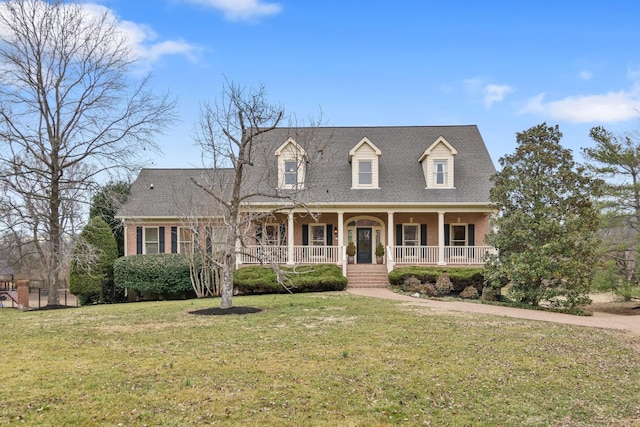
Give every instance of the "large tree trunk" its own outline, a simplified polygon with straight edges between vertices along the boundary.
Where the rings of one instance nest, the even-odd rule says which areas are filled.
[[[57,170],[53,169],[51,187],[49,220],[50,236],[50,246],[48,276],[48,297],[47,299],[48,305],[59,305],[60,301],[59,294],[59,277],[60,265],[62,261],[61,250],[61,236],[60,213],[60,194],[58,174]],[[57,161],[56,157],[53,161]]]
[[[221,299],[220,308],[224,309],[228,309],[232,307],[233,287],[233,275],[235,267],[235,258],[233,253],[226,253],[225,258],[223,272],[221,292]]]

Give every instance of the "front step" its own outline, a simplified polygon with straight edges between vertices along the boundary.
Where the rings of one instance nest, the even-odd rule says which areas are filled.
[[[348,288],[385,288],[389,286],[387,269],[386,265],[368,264],[349,264],[347,267]]]

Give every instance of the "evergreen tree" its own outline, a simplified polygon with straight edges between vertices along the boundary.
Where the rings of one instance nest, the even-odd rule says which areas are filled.
[[[497,248],[498,252],[489,259],[486,266],[486,277],[495,287],[506,281],[512,284],[510,293],[517,301],[536,306],[543,300],[560,307],[571,307],[588,303],[588,293],[599,241],[598,236],[599,215],[594,199],[601,194],[602,183],[588,175],[583,167],[575,163],[571,151],[560,146],[562,135],[557,125],[550,128],[544,123],[517,134],[517,147],[515,153],[500,159],[501,170],[492,179],[491,202],[497,213],[492,229],[486,239],[487,243]]]
[[[93,217],[82,231],[74,248],[69,277],[69,286],[70,292],[78,297],[83,305],[95,300],[98,302],[113,301],[114,297],[113,272],[113,264],[117,257],[117,248],[115,239],[108,224],[99,217]]]
[[[103,186],[92,196],[89,216],[92,218],[97,216],[101,218],[109,225],[116,240],[118,252],[118,256],[124,256],[124,230],[121,222],[115,218],[117,211],[127,199],[129,195],[131,187],[130,183],[123,181],[110,182]]]

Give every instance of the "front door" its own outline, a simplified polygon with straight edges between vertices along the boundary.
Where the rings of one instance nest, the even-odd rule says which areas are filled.
[[[372,263],[372,228],[357,228],[357,263],[360,264]]]

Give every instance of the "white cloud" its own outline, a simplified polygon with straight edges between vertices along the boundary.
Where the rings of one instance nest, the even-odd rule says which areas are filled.
[[[149,26],[131,21],[122,20],[110,9],[102,5],[95,3],[83,3],[82,8],[85,19],[89,22],[100,17],[106,13],[107,19],[114,23],[117,29],[126,37],[126,41],[135,59],[139,60],[139,65],[146,67],[157,61],[162,57],[168,55],[182,55],[191,60],[195,60],[198,49],[195,46],[180,40],[171,40],[159,41],[158,36]],[[38,5],[38,7],[48,7],[43,0]],[[4,13],[4,3],[0,3],[0,13]],[[0,31],[6,31],[3,27]]]
[[[260,0],[183,0],[185,1],[214,8],[223,12],[226,18],[233,21],[242,20],[251,20],[255,18],[277,14],[282,10],[282,6],[277,3],[264,3]]]
[[[491,107],[493,103],[497,102],[501,102],[507,94],[513,91],[511,87],[507,85],[488,84],[484,87],[483,91],[484,95],[484,103],[487,108]]]
[[[584,70],[580,72],[579,71],[578,77],[582,80],[587,81],[591,79],[592,77],[592,73],[588,71]]]
[[[485,79],[481,77],[474,77],[462,81],[462,85],[467,93],[474,97],[483,97],[483,102],[487,108],[491,107],[496,102],[502,101],[507,94],[514,90],[508,85],[502,85],[490,83],[486,83]]]
[[[144,65],[149,65],[168,55],[180,55],[184,56],[190,60],[195,60],[199,49],[193,45],[181,40],[172,40],[158,41],[159,36],[150,26],[143,24],[125,20],[121,20],[109,9],[101,5],[93,4],[85,4],[84,6],[89,13],[97,16],[106,12],[109,16],[116,24],[118,30],[124,34],[131,50],[135,57]]]
[[[632,93],[624,91],[620,91],[597,95],[570,96],[563,99],[548,102],[544,101],[545,94],[543,93],[531,98],[519,112],[521,114],[536,114],[559,120],[564,120],[575,123],[602,122],[616,122],[629,120],[640,116],[640,99]]]

